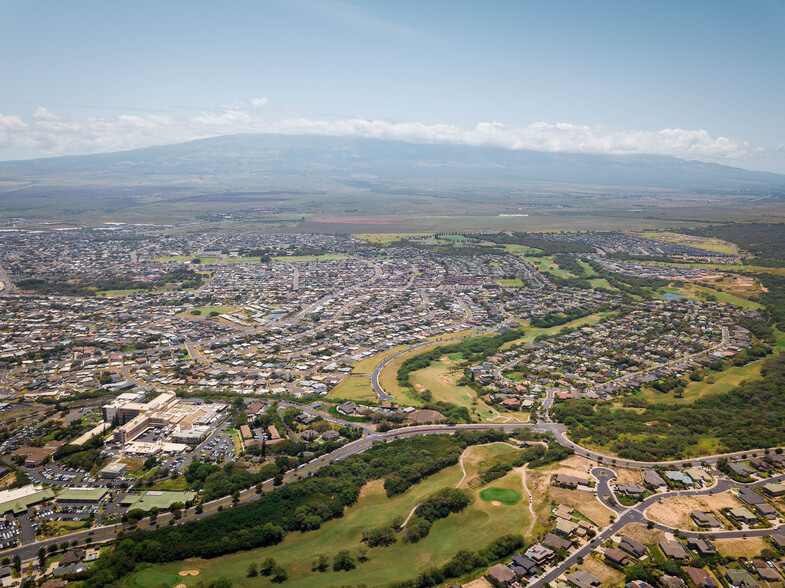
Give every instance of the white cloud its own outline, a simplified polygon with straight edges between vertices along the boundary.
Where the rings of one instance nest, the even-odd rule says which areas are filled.
[[[768,154],[763,149],[725,137],[712,137],[706,130],[668,129],[653,131],[616,129],[600,126],[539,122],[516,128],[496,122],[483,122],[470,129],[448,124],[427,124],[416,122],[396,122],[356,117],[327,119],[310,116],[283,115],[266,109],[266,98],[254,98],[249,108],[238,102],[192,116],[171,116],[156,114],[75,119],[56,114],[43,107],[37,109],[28,123],[16,114],[0,115],[0,158],[9,159],[116,151],[172,143],[233,133],[272,133],[367,137],[425,143],[444,143],[556,152],[607,154],[650,154],[702,160],[731,162],[737,159],[759,158]]]

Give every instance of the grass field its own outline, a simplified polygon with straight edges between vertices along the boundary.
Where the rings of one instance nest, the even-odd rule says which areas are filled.
[[[471,412],[473,408],[472,403],[476,398],[476,392],[467,386],[461,386],[456,383],[462,376],[461,372],[454,371],[455,363],[449,360],[433,362],[429,367],[410,373],[410,380],[418,391],[429,389],[435,400],[448,402],[468,408]],[[495,412],[479,399],[476,406],[477,414],[480,418],[485,419],[495,416]]]
[[[510,253],[517,255],[523,256],[528,255],[534,253],[539,253],[541,250],[523,245],[515,244],[505,244],[504,246],[506,250]]]
[[[456,465],[426,479],[402,495],[391,499],[386,497],[381,480],[366,484],[356,505],[346,510],[344,517],[327,522],[320,530],[304,533],[292,532],[279,545],[207,560],[191,560],[151,567],[126,577],[123,585],[129,588],[171,587],[182,582],[190,588],[199,581],[221,576],[229,577],[237,588],[273,585],[267,577],[245,578],[250,562],[258,563],[266,557],[272,557],[287,570],[289,577],[286,586],[323,588],[328,586],[355,585],[381,586],[396,580],[415,577],[422,569],[445,562],[461,549],[480,549],[504,533],[518,533],[528,525],[528,511],[524,504],[507,507],[496,507],[473,496],[473,501],[465,510],[434,523],[429,535],[418,543],[410,544],[399,541],[389,547],[371,548],[368,553],[369,561],[348,572],[311,572],[311,564],[316,554],[323,553],[331,559],[340,549],[347,549],[356,554],[363,530],[380,526],[398,515],[405,517],[415,505],[441,488],[455,486],[462,478],[460,467]],[[509,487],[517,478],[520,490],[520,472],[515,472],[495,486]],[[180,577],[177,572],[191,569],[201,571],[197,577]]]
[[[397,346],[388,350],[368,357],[357,362],[353,367],[353,373],[371,373],[375,367],[385,359],[406,348],[406,346]]]
[[[518,278],[510,279],[505,279],[499,278],[494,280],[498,283],[503,287],[521,287],[524,285],[523,281]]]
[[[675,243],[688,246],[695,247],[709,251],[733,255],[734,251],[732,245],[719,239],[714,238],[685,235],[679,233],[664,231],[654,231],[650,232],[646,231],[640,235],[646,238],[669,243]]]
[[[715,373],[699,382],[690,381],[686,387],[682,398],[676,398],[673,392],[664,394],[650,388],[645,389],[642,393],[650,402],[670,404],[687,404],[705,396],[729,392],[745,379],[757,379],[760,375],[762,361],[757,361],[746,365],[731,367],[720,373]]]
[[[465,329],[465,330],[452,333],[445,333],[428,337],[428,340],[435,341],[444,341],[444,340],[457,338],[466,337],[477,334],[479,332],[475,329]]]
[[[698,285],[694,283],[690,283],[680,287],[671,287],[661,288],[658,292],[664,292],[682,294],[690,298],[701,300],[705,300],[710,296],[714,296],[718,302],[736,305],[746,309],[756,310],[762,308],[762,304],[725,292],[720,292],[716,290]]]
[[[396,358],[386,365],[379,375],[379,382],[383,389],[388,393],[396,397],[396,400],[400,402],[408,402],[413,405],[422,405],[422,401],[412,395],[410,391],[399,386],[397,380],[397,374],[399,369],[405,360],[430,350],[438,346],[438,342],[415,349]]]
[[[328,398],[331,400],[349,400],[361,403],[374,402],[378,400],[377,396],[372,387],[370,377],[364,376],[362,377],[350,377],[345,379],[330,391]]]
[[[525,334],[522,338],[502,344],[501,350],[504,351],[515,345],[525,345],[533,342],[538,337],[542,335],[553,335],[566,328],[575,328],[595,324],[604,318],[612,314],[611,312],[606,312],[589,315],[561,325],[545,328],[540,328],[524,326]]]
[[[510,506],[514,505],[521,501],[523,497],[521,493],[511,489],[495,487],[492,487],[481,490],[479,493],[479,498],[487,502],[491,502],[496,501],[502,504]]]

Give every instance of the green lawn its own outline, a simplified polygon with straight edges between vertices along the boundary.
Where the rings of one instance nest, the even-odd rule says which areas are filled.
[[[496,507],[473,496],[473,501],[464,511],[435,522],[428,536],[416,544],[409,544],[399,541],[389,547],[371,548],[368,553],[369,561],[348,572],[311,572],[311,564],[316,554],[323,553],[331,559],[339,550],[347,549],[356,554],[363,530],[383,525],[396,516],[406,517],[415,505],[441,488],[455,486],[463,476],[458,464],[428,478],[400,496],[387,499],[381,479],[365,486],[356,505],[346,510],[344,517],[325,523],[320,530],[303,533],[292,532],[279,545],[230,555],[209,560],[197,559],[151,567],[126,577],[123,586],[130,588],[171,587],[181,582],[191,588],[199,581],[221,576],[229,577],[236,588],[271,586],[269,578],[245,578],[249,563],[258,563],[271,556],[286,569],[289,577],[286,586],[324,588],[331,586],[352,585],[382,586],[394,581],[413,577],[428,567],[446,562],[461,549],[478,550],[505,533],[519,533],[526,528],[529,518],[528,510],[523,504],[505,508]],[[180,577],[177,572],[190,569],[200,570],[199,576]],[[520,488],[520,472],[512,472],[517,479]]]
[[[522,494],[514,490],[507,488],[492,487],[481,490],[478,497],[487,502],[497,501],[505,505],[511,506],[516,504],[522,500]]]

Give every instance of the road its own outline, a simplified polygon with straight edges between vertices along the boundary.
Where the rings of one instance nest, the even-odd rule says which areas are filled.
[[[0,264],[0,280],[3,284],[4,288],[0,292],[0,296],[11,294],[15,288],[15,286],[8,275]]]

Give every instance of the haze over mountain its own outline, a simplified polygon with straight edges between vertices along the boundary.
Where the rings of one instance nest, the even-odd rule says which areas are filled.
[[[0,162],[0,173],[5,181],[32,182],[39,187],[84,182],[86,186],[156,184],[160,186],[204,188],[216,183],[249,189],[299,189],[324,187],[325,182],[372,188],[377,184],[413,179],[482,182],[537,182],[616,186],[621,185],[684,190],[746,190],[758,192],[785,186],[785,175],[753,171],[727,166],[660,156],[631,155],[627,156],[555,153],[443,144],[418,144],[399,141],[343,137],[260,134],[239,134],[122,152],[7,162]]]

